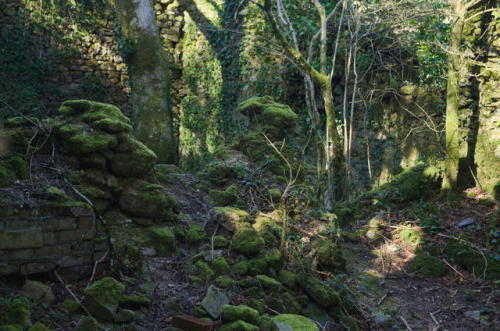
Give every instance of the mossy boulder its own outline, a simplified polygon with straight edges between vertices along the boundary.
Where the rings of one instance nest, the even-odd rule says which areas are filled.
[[[0,187],[8,186],[13,183],[16,179],[23,180],[28,177],[27,163],[25,159],[19,156],[12,156],[3,160],[0,159]]]
[[[277,127],[277,128],[284,129],[292,127],[297,123],[298,117],[297,115],[289,106],[275,102],[272,97],[266,96],[261,97],[252,97],[240,103],[237,110],[250,117],[250,119],[256,119],[258,122]]]
[[[206,263],[201,261],[197,261],[194,265],[196,269],[195,270],[196,274],[202,281],[207,282],[214,277],[215,273],[211,267]]]
[[[319,331],[319,329],[313,321],[306,317],[300,315],[290,314],[281,314],[271,318],[274,324],[278,331]]]
[[[125,189],[120,197],[119,204],[122,210],[129,214],[134,216],[155,219],[155,222],[168,221],[172,221],[177,219],[174,210],[177,204],[175,198],[162,192],[158,187],[149,183],[142,181],[137,181]]]
[[[118,323],[129,323],[134,321],[136,313],[132,310],[126,309],[122,309],[124,310],[120,310],[115,316],[114,321]]]
[[[233,236],[231,246],[234,251],[245,255],[250,256],[256,255],[264,248],[265,244],[264,240],[258,233],[255,229],[251,228],[244,228],[239,231]]]
[[[214,216],[217,222],[227,230],[231,232],[235,232],[239,230],[244,227],[250,227],[250,214],[247,212],[241,209],[229,207],[214,207],[213,210]]]
[[[73,331],[99,331],[102,329],[101,328],[98,322],[95,318],[88,316],[84,316],[80,318],[80,319],[77,323]]]
[[[317,250],[314,256],[315,262],[320,269],[325,270],[336,273],[345,272],[346,262],[342,255],[342,252],[340,248],[337,244],[331,241],[322,241],[318,246]]]
[[[2,315],[2,322],[6,324],[19,325],[25,329],[29,328],[32,324],[31,319],[31,314],[30,307],[29,303],[27,299],[22,297],[10,303],[5,306]]]
[[[417,273],[423,276],[428,277],[441,277],[446,276],[449,272],[448,267],[440,259],[430,255],[426,254],[419,254],[412,259],[409,263],[408,267],[408,271],[413,273]]]
[[[222,320],[226,322],[230,322],[240,320],[256,325],[259,325],[260,319],[259,312],[256,310],[245,305],[233,306],[235,305],[225,305],[223,308]]]
[[[309,297],[322,307],[327,308],[337,307],[341,305],[341,299],[338,293],[332,288],[324,282],[311,276],[303,274],[298,279],[300,285]]]
[[[282,286],[280,282],[275,279],[270,277],[266,275],[258,275],[257,274],[256,279],[258,279],[262,287],[266,288],[264,289],[274,290],[278,290],[282,288]]]
[[[225,258],[221,257],[217,258],[216,258],[211,262],[212,268],[216,273],[216,274],[220,275],[229,274],[231,270],[229,265]]]
[[[190,244],[194,244],[207,240],[207,236],[202,226],[198,225],[191,225],[186,232],[185,236],[185,240]]]
[[[297,284],[298,277],[297,274],[287,270],[280,270],[278,273],[278,278],[280,282],[286,286],[291,289],[295,289]]]
[[[236,263],[232,266],[232,272],[237,275],[244,275],[248,273],[249,265],[248,261],[244,260]]]
[[[478,249],[463,241],[452,239],[446,242],[445,253],[454,259],[455,262],[463,268],[477,276],[485,276],[485,279],[496,280],[500,279],[500,261],[492,257],[488,254],[481,253]]]
[[[110,277],[106,277],[95,282],[84,290],[85,298],[85,305],[86,307],[92,315],[100,320],[107,321],[113,321],[119,304],[119,301],[125,289],[125,285]]]
[[[67,148],[69,153],[74,154],[78,154],[93,153],[110,149],[117,146],[118,141],[117,137],[109,134],[89,133],[83,133],[74,135],[68,139],[66,141]]]
[[[67,299],[60,305],[60,309],[61,308],[69,313],[74,313],[78,312],[82,308],[80,304],[74,300],[68,299]]]
[[[209,193],[210,198],[215,205],[220,206],[229,206],[238,203],[239,199],[239,195],[238,188],[237,186],[233,184],[227,188],[223,191],[217,190],[210,190]]]
[[[227,288],[231,287],[233,283],[233,279],[230,276],[226,275],[221,275],[215,279],[215,284],[219,287],[224,289]]]
[[[131,137],[126,137],[121,144],[126,146],[125,151],[115,153],[110,164],[111,171],[115,174],[121,177],[143,177],[150,173],[153,169],[157,159],[157,157],[155,153],[142,143]]]
[[[224,185],[229,183],[237,178],[238,174],[236,170],[233,166],[222,163],[215,163],[208,166],[207,171],[207,177],[209,181],[217,185]]]
[[[214,248],[224,248],[228,247],[229,243],[229,241],[223,236],[219,235],[214,237],[213,238],[213,244]]]
[[[223,324],[218,330],[219,331],[259,331],[259,327],[243,321],[239,320],[237,321],[231,322],[227,324]]]
[[[176,240],[175,236],[168,228],[160,227],[149,227],[150,242],[157,252],[161,254],[166,254],[176,252],[177,248],[176,247]]]

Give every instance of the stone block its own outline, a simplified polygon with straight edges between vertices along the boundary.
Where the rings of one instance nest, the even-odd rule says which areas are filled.
[[[28,263],[21,266],[20,269],[21,273],[26,275],[28,274],[32,274],[51,271],[52,270],[56,267],[55,263],[49,262],[35,262],[33,263]]]
[[[43,246],[43,237],[41,228],[37,227],[33,227],[31,228],[27,228],[23,230],[16,230],[12,231],[8,230],[0,230],[0,249],[8,249],[31,248],[35,248]]]

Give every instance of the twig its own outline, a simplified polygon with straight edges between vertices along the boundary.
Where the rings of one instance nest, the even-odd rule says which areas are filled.
[[[91,276],[88,282],[87,287],[89,287],[91,283],[92,283],[95,276],[96,271],[97,267],[98,264],[104,261],[104,260],[108,255],[110,251],[109,248],[108,248],[104,255],[97,261],[95,261],[93,267],[92,271]]]
[[[429,314],[434,322],[438,327],[440,326],[439,322],[437,320],[434,315],[435,314],[439,313],[441,310],[440,308],[438,311],[431,313],[433,312],[429,312]]]
[[[408,323],[405,318],[401,315],[399,315],[400,319],[402,320],[405,325],[405,326],[409,331],[413,331],[413,330]]]
[[[387,293],[383,295],[377,303],[377,306],[380,306],[381,304],[388,295]]]
[[[466,277],[455,268],[449,263],[444,259],[442,259],[450,268],[463,278],[465,279]]]
[[[211,260],[215,259],[214,258],[214,238],[216,235],[218,229],[219,223],[216,223],[216,225],[215,229],[211,238]]]
[[[57,278],[62,285],[64,286],[67,291],[73,298],[82,308],[89,316],[93,316],[90,313],[82,303],[79,298],[75,295],[73,291],[71,291],[64,281],[57,272],[57,270],[54,270],[54,273]]]

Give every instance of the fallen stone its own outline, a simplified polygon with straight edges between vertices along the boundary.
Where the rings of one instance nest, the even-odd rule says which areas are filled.
[[[202,300],[201,305],[209,314],[213,319],[218,318],[222,314],[224,305],[231,303],[229,299],[222,290],[212,285],[208,289],[205,298]]]
[[[55,297],[51,287],[40,282],[27,280],[22,289],[22,294],[26,297],[36,301],[40,300],[48,304],[54,303]]]

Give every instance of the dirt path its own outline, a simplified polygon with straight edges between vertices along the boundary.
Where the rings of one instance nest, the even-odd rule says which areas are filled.
[[[394,244],[385,242],[374,249],[364,244],[349,244],[344,246],[344,254],[348,263],[348,271],[353,277],[353,286],[360,304],[365,313],[373,322],[372,330],[408,329],[415,330],[492,330],[499,325],[500,319],[498,309],[500,302],[500,292],[485,283],[475,283],[467,281],[459,281],[454,272],[443,278],[425,278],[408,274],[406,270],[406,264],[411,254],[397,249]]]

